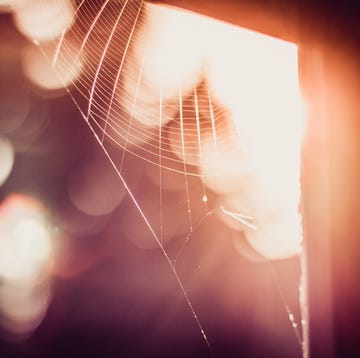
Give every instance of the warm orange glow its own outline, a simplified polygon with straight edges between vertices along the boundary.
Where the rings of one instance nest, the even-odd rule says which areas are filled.
[[[46,266],[51,255],[51,240],[45,219],[37,202],[18,196],[12,196],[6,200],[1,208],[0,215],[0,229],[1,233],[0,248],[0,271],[2,276],[7,280],[36,280],[43,271]]]
[[[145,115],[147,124],[155,127],[165,122],[159,116],[159,92],[166,115],[170,113],[163,104],[172,103],[174,110],[173,116],[176,120],[169,124],[166,130],[171,149],[177,157],[188,164],[199,165],[206,185],[224,196],[224,208],[230,212],[250,215],[255,220],[257,231],[231,222],[235,219],[225,215],[221,215],[227,224],[238,230],[245,230],[248,241],[258,251],[268,258],[284,258],[300,252],[302,237],[300,216],[298,212],[300,196],[300,152],[304,117],[298,81],[297,47],[293,44],[193,14],[159,6],[148,5],[146,9],[150,15],[134,51],[136,62],[144,70],[140,83],[146,90],[138,90],[138,103],[146,103],[141,109],[151,115],[152,121]],[[194,112],[191,124],[186,110],[190,96],[194,96],[199,112]],[[208,92],[202,89],[202,94],[196,93],[199,81],[205,79],[208,87]],[[206,131],[196,125],[195,120],[201,121],[207,123]],[[128,86],[133,78],[133,89],[137,81],[130,75],[124,86]],[[214,105],[224,108],[223,112],[215,113]],[[145,118],[139,110],[136,117]]]
[[[297,47],[293,44],[177,9],[144,3],[144,21],[131,38],[131,45],[120,64],[113,94],[115,98],[106,114],[106,136],[126,148],[156,139],[169,145],[162,151],[186,170],[188,165],[198,166],[206,187],[222,195],[224,209],[235,214],[245,214],[254,218],[257,230],[231,223],[234,217],[222,213],[221,218],[237,231],[246,231],[249,243],[267,258],[283,258],[299,252],[302,238],[300,217],[298,211],[300,196],[300,152],[303,127],[303,112],[298,81]],[[29,79],[41,88],[56,89],[70,85],[80,76],[85,58],[78,55],[78,47],[68,38],[60,52],[59,47],[72,20],[72,6],[59,17],[59,26],[48,32],[42,30],[48,37],[42,39],[30,25],[31,33],[25,15],[29,8],[25,6],[17,11],[18,25],[27,35],[39,41],[57,37],[58,44],[42,48],[55,56],[51,64],[32,46],[24,54],[24,70]],[[123,198],[112,197],[100,203],[102,185],[75,186],[76,179],[68,184],[71,201],[80,210],[91,215],[101,215],[113,211]],[[78,174],[86,179],[96,175]],[[160,126],[164,127],[164,131],[157,131]],[[60,9],[54,6],[53,13]]]
[[[148,20],[142,27],[132,47],[133,56],[127,65],[123,88],[119,95],[122,105],[140,122],[148,126],[155,126],[168,123],[177,112],[180,104],[176,100],[179,90],[185,93],[191,91],[193,85],[201,76],[203,64],[205,59],[205,46],[199,46],[203,38],[203,31],[198,17],[188,13],[145,3],[144,7],[146,16]],[[137,98],[136,103],[132,102],[135,93]],[[159,112],[160,103],[162,107],[162,113]]]
[[[78,53],[78,48],[70,40],[66,44],[66,49],[64,49],[58,53],[57,50],[57,45],[51,45],[43,46],[42,49],[48,56],[44,56],[35,45],[29,45],[25,49],[23,55],[23,67],[25,74],[31,82],[42,89],[49,90],[57,90],[73,84],[76,79],[80,76],[83,67],[82,58]]]
[[[41,0],[30,1],[12,1],[12,5],[15,10],[15,20],[18,28],[23,34],[31,39],[40,42],[50,41],[55,39],[68,30],[72,23],[74,14],[74,9],[71,1],[67,0],[58,1],[56,0],[49,0],[45,1]]]
[[[212,94],[232,112],[232,119],[238,134],[238,151],[233,151],[224,158],[217,161],[216,175],[211,173],[211,168],[206,163],[203,168],[213,189],[226,193],[224,206],[230,211],[252,215],[256,222],[257,230],[246,230],[246,236],[251,245],[266,257],[273,258],[287,257],[300,252],[302,236],[300,217],[298,213],[300,196],[300,153],[304,118],[298,80],[297,48],[293,44],[228,25],[214,24],[214,51],[210,54],[209,69],[209,81]],[[225,181],[232,177],[237,179],[237,186],[229,187]],[[213,162],[217,158],[218,153],[208,153],[207,161]]]
[[[144,52],[144,48],[147,48],[147,58],[144,67],[143,76],[151,83],[154,88],[158,88],[163,87],[163,93],[165,98],[177,96],[179,89],[189,89],[200,74],[205,55],[204,51],[200,46],[202,39],[199,29],[199,18],[186,12],[177,11],[164,7],[146,4],[145,9],[147,16],[150,21],[144,26],[142,40],[134,50],[136,58],[142,59]]]

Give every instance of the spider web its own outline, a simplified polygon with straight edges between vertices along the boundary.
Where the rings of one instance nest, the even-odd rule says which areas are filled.
[[[257,231],[256,217],[251,212],[230,210],[223,205],[222,194],[215,194],[206,184],[206,171],[199,169],[200,164],[205,166],[203,156],[205,151],[216,153],[239,142],[239,135],[229,117],[229,111],[213,95],[209,89],[206,62],[195,72],[191,82],[185,84],[177,79],[173,80],[176,84],[169,85],[164,74],[155,84],[152,78],[147,77],[154,54],[151,45],[151,31],[146,31],[152,20],[148,5],[141,0],[69,1],[61,0],[47,1],[43,0],[44,7],[57,5],[60,13],[66,13],[70,6],[72,15],[68,18],[68,22],[53,42],[43,42],[35,37],[33,42],[41,48],[70,94],[93,135],[116,173],[146,227],[146,238],[140,241],[140,246],[156,246],[160,249],[170,268],[211,356],[215,355],[201,320],[198,316],[177,269],[177,263],[196,230],[211,216],[221,215],[234,222],[238,230]],[[127,177],[127,172],[134,158],[140,159],[149,170],[153,183],[151,197],[154,205],[150,206]],[[286,302],[279,284],[278,290],[300,346],[302,342],[301,326],[297,324],[292,310]],[[174,225],[168,213],[172,201],[178,201],[177,212],[178,230],[172,230]],[[181,236],[181,245],[171,252],[166,247],[173,236]],[[168,194],[166,187],[176,186],[178,194]],[[73,78],[69,76],[74,72],[79,74]]]

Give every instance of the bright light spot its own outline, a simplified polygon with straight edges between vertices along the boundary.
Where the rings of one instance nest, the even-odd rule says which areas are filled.
[[[200,166],[204,177],[204,182],[208,187],[216,192],[223,194],[237,192],[244,189],[252,179],[253,173],[253,169],[247,158],[239,145],[228,144],[215,147],[211,141],[204,142],[202,153]]]
[[[200,150],[198,140],[196,123],[194,118],[190,118],[190,122],[187,118],[179,119],[181,118],[176,118],[168,125],[167,136],[169,140],[170,146],[172,151],[180,160],[192,165],[199,165],[199,152]]]
[[[221,102],[232,110],[241,113],[245,110],[258,115],[260,110],[263,115],[269,107],[274,110],[287,109],[299,104],[297,48],[294,44],[250,31],[232,26],[214,22],[211,33],[213,41],[209,51],[210,60],[208,68],[210,84],[210,88]]]
[[[213,95],[231,111],[241,150],[238,155],[225,155],[214,152],[208,154],[203,163],[203,171],[208,176],[207,181],[214,190],[226,193],[225,201],[234,212],[250,214],[255,217],[258,230],[246,230],[246,236],[250,244],[259,252],[269,258],[283,258],[299,253],[302,237],[300,215],[298,214],[300,195],[300,157],[302,133],[304,124],[303,111],[298,81],[297,47],[289,43],[235,27],[216,23],[214,27],[213,47],[214,51],[210,53],[209,68],[209,84]]]
[[[46,313],[50,298],[50,289],[49,285],[42,286],[36,289],[30,286],[21,286],[8,284],[0,287],[0,308],[2,315],[0,323],[7,331],[17,338],[25,338],[34,331],[42,321]]]
[[[21,6],[24,6],[28,0],[0,0],[0,4],[5,4],[13,8],[17,8]]]
[[[147,53],[143,68],[143,83],[147,92],[140,91],[139,95],[148,106],[153,105],[153,126],[162,123],[156,115],[159,104],[150,97],[159,98],[159,89],[163,87],[163,103],[176,103],[173,98],[179,98],[180,89],[183,96],[183,123],[177,118],[167,126],[169,143],[174,154],[189,164],[199,165],[206,185],[216,192],[223,194],[225,209],[240,214],[247,214],[254,217],[258,230],[249,232],[247,238],[250,244],[266,257],[281,258],[299,253],[302,238],[300,216],[298,212],[300,196],[300,155],[304,116],[298,81],[298,57],[296,45],[284,41],[192,14],[158,6],[150,5],[146,7],[150,20],[144,27],[139,46],[134,50],[136,62],[140,64]],[[200,80],[206,80],[210,94],[205,92],[198,96],[199,112],[211,127],[200,131],[186,116],[185,109],[190,105],[186,103]],[[216,114],[212,113],[214,103],[225,110]],[[214,102],[211,106],[209,100]]]
[[[17,338],[30,334],[41,322],[46,312],[50,298],[50,281],[49,272],[53,252],[50,233],[41,205],[33,199],[19,195],[15,195],[7,198],[0,208],[0,277],[2,284],[0,288],[0,323],[6,330]]]
[[[153,5],[144,3],[145,13],[148,20],[141,28],[139,35],[135,39],[135,43],[133,47],[133,61],[126,72],[123,90],[119,96],[123,106],[140,122],[148,126],[155,126],[167,123],[178,110],[177,95],[180,89],[185,93],[190,91],[194,83],[200,78],[205,57],[205,46],[202,46],[203,35],[200,18],[183,11],[176,11],[163,6]],[[137,104],[133,109],[132,96],[137,91]],[[161,118],[159,118],[159,97],[163,105]],[[142,72],[140,86],[137,85],[139,72]],[[130,101],[128,98],[130,93]]]
[[[23,218],[17,225],[14,229],[13,232],[14,241],[18,241],[21,248],[18,253],[18,257],[22,257],[25,261],[30,259],[34,261],[39,261],[41,262],[47,259],[51,251],[51,247],[48,233],[46,229],[43,224],[37,220],[33,218]],[[32,252],[30,257],[30,249]]]
[[[271,195],[270,189],[261,187],[261,185],[255,181],[251,185],[245,186],[244,190],[225,196],[224,205],[230,212],[244,214],[249,214],[254,216],[254,220],[257,230],[252,230],[240,224],[229,216],[221,216],[221,219],[229,226],[235,230],[242,231],[249,244],[265,257],[273,259],[285,258],[300,253],[302,240],[301,217],[298,212],[299,195],[295,198],[290,197],[286,198],[286,193],[283,195]],[[298,195],[301,192],[297,191]]]
[[[19,30],[26,36],[33,40],[36,40],[40,42],[45,42],[56,39],[58,37],[72,25],[74,13],[74,9],[71,1],[67,0],[58,1],[56,0],[34,0],[36,1],[26,2],[15,1],[13,5],[15,12],[15,21]]]
[[[83,67],[82,58],[78,52],[78,47],[69,40],[66,43],[66,50],[65,48],[56,55],[56,45],[50,45],[42,47],[42,50],[49,56],[45,56],[38,48],[37,46],[31,45],[27,46],[23,54],[23,69],[29,80],[39,87],[46,90],[57,90],[73,84],[80,75]],[[48,61],[53,57],[53,61]]]
[[[6,280],[20,280],[31,281],[38,278],[42,273],[47,264],[51,255],[51,239],[45,221],[34,207],[29,206],[26,202],[15,199],[8,199],[1,210],[0,221],[0,275]]]
[[[0,0],[0,12],[5,11],[11,11],[17,7],[24,6],[24,4],[29,0]]]
[[[13,147],[11,143],[7,138],[0,136],[0,164],[1,162],[0,171],[0,185],[1,185],[5,182],[9,175],[12,169],[14,162],[14,151]]]
[[[0,0],[0,13],[3,12],[9,11],[10,9],[12,0]]]
[[[191,87],[195,79],[199,76],[205,56],[204,52],[199,45],[201,42],[199,22],[199,18],[192,14],[182,11],[178,11],[160,6],[146,4],[145,10],[148,17],[151,21],[146,24],[143,29],[145,36],[142,37],[144,41],[135,50],[135,54],[144,54],[143,47],[149,48],[144,70],[144,77],[151,81],[152,85],[158,89],[162,84],[165,98],[176,96],[180,88],[185,88]]]
[[[146,129],[160,125],[164,125],[171,121],[171,120],[178,111],[178,103],[172,99],[173,100],[166,100],[163,89],[159,87],[153,87],[153,82],[147,81],[142,74],[143,70],[139,68],[132,62],[125,65],[124,76],[125,80],[118,93],[118,98],[122,106],[137,122],[136,124],[139,128],[139,137],[141,134],[141,125]],[[160,112],[160,104],[161,106],[161,115]],[[139,80],[140,74],[141,72],[141,77]]]

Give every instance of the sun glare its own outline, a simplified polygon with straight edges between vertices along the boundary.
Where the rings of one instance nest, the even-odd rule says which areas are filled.
[[[296,45],[280,40],[198,15],[160,6],[146,5],[152,21],[144,26],[137,42],[135,57],[140,67],[146,45],[148,59],[144,67],[143,83],[149,80],[152,86],[146,86],[146,98],[159,98],[159,88],[165,83],[172,88],[163,87],[163,103],[173,97],[184,98],[178,103],[172,102],[180,113],[177,120],[167,126],[170,145],[175,155],[188,164],[198,165],[208,187],[223,195],[225,209],[235,213],[245,213],[254,217],[258,230],[245,233],[249,243],[264,256],[270,258],[284,258],[300,252],[302,238],[301,221],[299,212],[300,192],[300,156],[304,117],[298,78],[298,55]],[[185,122],[185,112],[189,105],[185,99],[195,95],[199,110],[198,117],[206,118],[211,131],[195,127],[195,115],[192,124]],[[192,93],[201,80],[208,85],[209,98]],[[221,116],[216,113],[215,106],[222,108]],[[155,115],[153,126],[159,125],[159,121]],[[229,128],[235,133],[235,137],[229,134]],[[154,99],[153,108],[159,105]],[[138,98],[145,94],[140,91]],[[204,116],[204,108],[209,114]]]

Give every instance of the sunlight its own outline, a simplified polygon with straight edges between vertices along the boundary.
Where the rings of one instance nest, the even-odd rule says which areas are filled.
[[[208,187],[223,196],[226,209],[235,213],[244,213],[254,217],[259,230],[245,233],[249,243],[264,256],[272,259],[288,257],[299,253],[302,239],[301,224],[299,210],[300,194],[300,161],[301,143],[304,124],[304,111],[298,83],[298,57],[296,45],[198,15],[172,8],[150,5],[146,7],[152,20],[144,26],[135,49],[135,67],[144,59],[139,55],[145,52],[144,47],[148,46],[147,58],[143,65],[143,82],[147,91],[138,91],[138,100],[153,108],[153,126],[164,125],[157,117],[159,89],[164,82],[163,101],[182,96],[180,114],[176,114],[176,104],[180,109],[180,104],[173,101],[174,112],[172,121],[166,127],[167,138],[174,154],[189,165],[198,165]],[[208,91],[203,88],[196,89],[200,81],[205,81]],[[229,217],[224,220],[229,225]]]
[[[188,12],[169,7],[145,3],[143,20],[126,42],[131,47],[128,54],[125,46],[109,104],[104,99],[106,91],[98,98],[94,94],[106,88],[107,77],[98,77],[102,66],[96,66],[95,82],[91,83],[88,113],[98,107],[106,113],[103,137],[110,136],[120,147],[123,141],[126,148],[148,133],[150,143],[157,127],[163,127],[164,133],[159,132],[160,140],[168,145],[163,152],[182,167],[181,171],[188,172],[188,164],[199,172],[208,188],[223,196],[224,209],[239,214],[243,213],[253,216],[259,229],[246,235],[250,244],[264,256],[276,259],[298,254],[302,238],[299,210],[300,194],[300,155],[304,116],[298,81],[298,58],[296,45]],[[43,89],[56,89],[72,85],[79,77],[87,59],[78,55],[79,47],[70,38],[64,39],[64,34],[71,25],[73,8],[69,7],[59,18],[61,25],[47,32],[43,22],[31,15],[32,20],[42,25],[41,35],[36,34],[36,27],[29,26],[26,20],[27,8],[18,7],[17,16],[19,30],[41,42],[57,37],[58,44],[42,46],[43,51],[52,54],[52,67],[34,47],[27,48],[23,55],[24,72],[31,81]],[[159,157],[159,151],[151,142],[149,153]],[[77,204],[84,210],[86,200],[76,198]],[[130,115],[123,124],[123,110]],[[49,6],[55,14],[60,8]],[[113,207],[109,207],[103,212],[112,211]],[[136,27],[137,16],[131,29]],[[84,45],[88,38],[85,34]],[[108,54],[103,52],[101,58]]]
[[[228,155],[226,160],[218,161],[215,177],[205,165],[204,169],[214,190],[225,193],[225,206],[232,211],[254,215],[258,227],[257,231],[246,230],[246,236],[250,244],[259,252],[268,258],[284,258],[300,252],[302,238],[301,223],[299,212],[300,190],[300,162],[302,134],[304,125],[304,116],[298,81],[297,47],[293,44],[232,26],[215,23],[212,51],[209,62],[209,86],[215,98],[230,109],[234,125],[238,135],[239,154]],[[229,177],[235,172],[238,166],[243,170],[243,176],[235,175],[238,187],[229,188],[224,182],[224,178]],[[215,153],[208,153],[207,161],[212,161],[219,155]]]
[[[146,4],[146,14],[149,20],[144,26],[141,35],[142,39],[134,49],[135,57],[143,53],[143,47],[149,47],[148,54],[144,69],[144,76],[154,88],[159,88],[163,85],[165,98],[177,96],[179,89],[188,90],[200,75],[202,65],[205,55],[204,51],[199,44],[202,40],[198,18],[184,11],[177,11],[164,7]],[[158,97],[159,90],[155,93]]]

